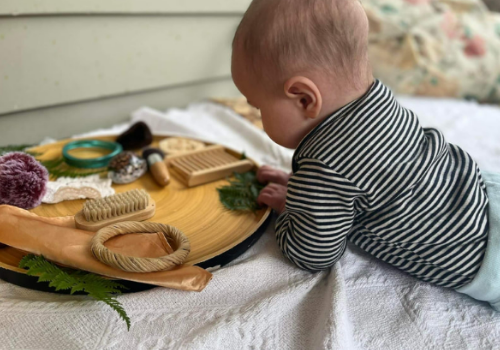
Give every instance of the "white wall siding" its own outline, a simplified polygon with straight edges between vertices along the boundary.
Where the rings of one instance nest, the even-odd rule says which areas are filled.
[[[107,127],[129,120],[131,112],[143,106],[149,106],[162,111],[168,108],[185,106],[192,102],[206,99],[208,97],[226,97],[239,96],[238,92],[230,79],[200,82],[142,93],[137,93],[79,103],[63,105],[0,116],[0,146],[18,144],[36,144],[48,136],[54,138],[66,138],[76,134]]]
[[[152,0],[85,0],[0,0],[0,145],[16,143],[37,142],[45,136],[64,137],[127,119],[131,110],[143,105],[164,109],[171,106],[183,106],[191,101],[216,96],[233,96],[239,94],[230,79],[230,61],[232,36],[250,0],[194,0],[174,1]]]
[[[100,17],[43,17],[0,20],[0,79],[0,114],[22,110],[115,95],[210,78],[230,76],[230,41],[239,19],[232,17],[209,17],[200,19],[195,17]]]
[[[239,13],[245,11],[251,0],[0,0],[0,15],[4,14],[8,15],[47,14],[57,14],[80,13],[84,14],[97,13],[132,13],[136,14],[141,13],[193,13],[197,14],[202,13]]]

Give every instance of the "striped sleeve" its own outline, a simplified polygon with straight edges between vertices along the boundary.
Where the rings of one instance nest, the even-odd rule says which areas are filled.
[[[299,169],[289,178],[285,210],[279,217],[276,224],[276,232],[278,244],[284,255],[296,265],[303,269],[316,271],[325,269],[335,264],[342,256],[346,248],[347,236],[353,225],[355,212],[354,201],[361,191],[348,180],[336,172],[319,160],[311,159],[301,159],[298,163]]]
[[[479,168],[469,154],[457,146],[447,143],[442,133],[432,128],[423,129],[415,113],[398,104],[391,91],[377,80],[366,94],[330,115],[310,132],[300,143],[295,152],[292,165],[294,172],[288,187],[286,209],[277,222],[277,240],[284,254],[300,268],[318,270],[329,267],[339,260],[345,249],[347,240],[373,256],[421,280],[445,287],[458,288],[473,280],[480,268],[486,250],[488,237],[487,192]]]

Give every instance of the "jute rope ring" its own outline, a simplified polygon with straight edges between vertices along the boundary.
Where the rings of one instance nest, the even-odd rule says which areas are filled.
[[[188,238],[178,229],[172,226],[157,223],[145,222],[122,222],[105,227],[97,231],[91,242],[91,251],[96,258],[103,263],[121,270],[129,272],[150,272],[168,270],[182,264],[186,259],[190,251],[190,244]],[[119,235],[133,233],[160,233],[164,234],[166,239],[172,243],[173,253],[159,258],[142,258],[127,256],[119,253],[113,252],[103,245],[104,243],[111,238]]]

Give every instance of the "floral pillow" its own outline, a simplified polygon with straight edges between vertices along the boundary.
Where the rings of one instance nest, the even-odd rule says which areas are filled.
[[[484,102],[500,103],[500,14],[490,12],[480,0],[362,0],[370,22],[370,54],[375,76],[380,79],[398,93],[445,97],[471,98]]]

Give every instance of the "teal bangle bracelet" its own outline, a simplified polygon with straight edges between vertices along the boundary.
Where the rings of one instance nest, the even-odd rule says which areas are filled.
[[[64,146],[63,151],[63,157],[65,161],[68,165],[80,168],[98,168],[107,167],[111,159],[123,151],[123,149],[121,145],[115,142],[102,141],[98,140],[79,140],[70,142]],[[78,149],[79,148],[100,148],[108,150],[111,150],[111,153],[101,157],[93,158],[78,158],[73,156],[69,154],[69,150]]]

